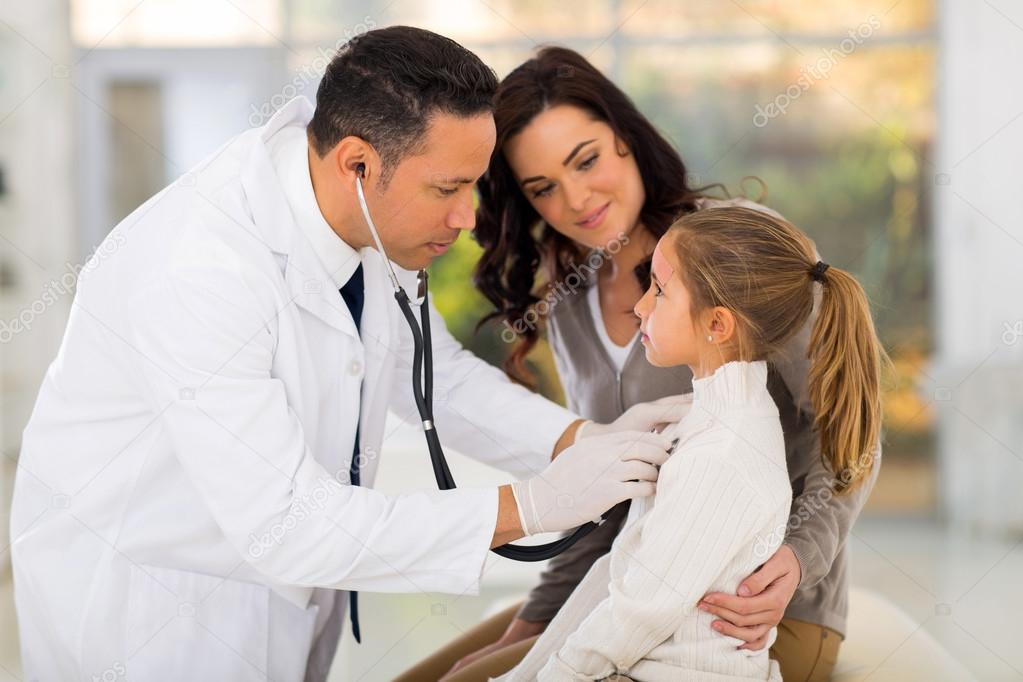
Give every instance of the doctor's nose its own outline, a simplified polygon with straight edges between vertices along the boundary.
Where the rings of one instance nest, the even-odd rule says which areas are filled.
[[[446,223],[448,228],[470,231],[474,229],[476,223],[472,195],[471,193],[467,193],[466,199],[460,201],[448,214]]]

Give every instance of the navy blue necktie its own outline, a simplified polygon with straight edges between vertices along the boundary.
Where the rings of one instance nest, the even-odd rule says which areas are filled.
[[[351,278],[340,290],[341,295],[352,315],[357,329],[361,332],[361,320],[365,298],[363,269],[360,263]],[[350,478],[351,484],[356,486],[360,485],[359,457],[360,451],[359,428],[357,419],[357,426],[354,449],[350,466]],[[350,617],[352,625],[353,636],[357,642],[361,643],[361,636],[358,618],[358,593],[350,590]]]

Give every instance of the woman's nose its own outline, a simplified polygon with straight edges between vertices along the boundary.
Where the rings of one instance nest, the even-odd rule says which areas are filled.
[[[563,185],[563,190],[566,202],[569,208],[574,212],[579,213],[585,208],[586,202],[590,193],[585,185],[565,181]]]

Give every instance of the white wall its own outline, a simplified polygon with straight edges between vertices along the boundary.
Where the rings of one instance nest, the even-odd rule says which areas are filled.
[[[55,354],[71,299],[55,289],[72,254],[75,237],[73,218],[72,97],[69,79],[71,54],[65,1],[43,0],[30,3],[5,3],[2,15],[6,26],[0,27],[0,162],[4,168],[8,194],[0,199],[0,256],[13,284],[0,290],[0,444],[7,459],[15,456],[21,433],[46,366]],[[6,535],[6,522],[0,535]]]
[[[77,77],[78,138],[81,159],[77,180],[82,189],[78,210],[80,225],[80,252],[83,258],[99,243],[121,216],[112,215],[106,201],[106,189],[109,176],[111,127],[121,123],[111,118],[106,102],[110,83],[119,80],[139,80],[158,83],[162,89],[165,139],[146,141],[153,152],[163,157],[167,182],[175,179],[227,141],[250,126],[252,105],[268,101],[286,80],[285,56],[279,47],[265,48],[115,49],[91,51],[83,61]]]
[[[940,121],[935,178],[936,214],[937,362],[930,386],[937,408],[943,509],[953,523],[996,532],[1023,532],[1023,207],[1021,183],[1023,156],[1023,7],[1018,3],[977,3],[947,0],[940,5],[941,34],[938,112]]]

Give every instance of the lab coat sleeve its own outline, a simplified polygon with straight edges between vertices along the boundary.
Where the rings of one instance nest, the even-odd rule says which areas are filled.
[[[449,332],[443,319],[431,303],[430,307],[435,379],[434,422],[443,443],[472,458],[500,469],[522,479],[537,475],[549,464],[555,443],[573,421],[580,418],[567,409],[508,379],[504,372],[484,361],[463,347]],[[391,397],[392,408],[403,420],[419,424],[419,418],[411,392],[413,338],[403,320],[399,325],[398,360]]]
[[[200,493],[220,529],[245,560],[280,584],[387,592],[439,592],[475,594],[497,521],[497,488],[417,492],[393,497],[336,479],[314,459],[283,383],[271,374],[279,317],[294,302],[280,299],[271,281],[261,281],[262,272],[234,263],[177,266],[171,271],[155,273],[143,290],[126,294],[123,303],[130,343],[136,351],[139,379],[152,404],[158,427],[164,429],[189,480]]]

